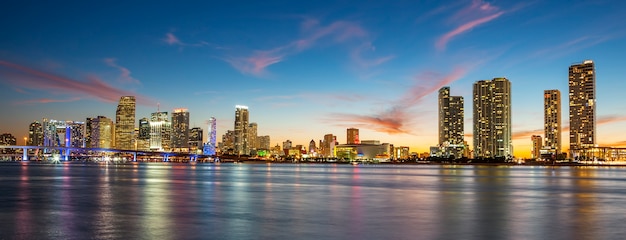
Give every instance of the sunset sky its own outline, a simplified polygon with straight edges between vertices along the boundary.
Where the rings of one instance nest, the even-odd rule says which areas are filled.
[[[259,135],[270,135],[272,146],[289,139],[295,144],[307,145],[312,138],[317,142],[329,133],[336,135],[340,143],[346,142],[346,127],[359,128],[361,140],[378,140],[400,146],[409,146],[412,152],[424,152],[437,143],[437,89],[450,85],[452,95],[465,97],[465,132],[471,147],[472,119],[472,84],[476,81],[505,76],[512,82],[512,122],[515,155],[522,158],[530,155],[530,135],[543,133],[543,90],[559,89],[562,95],[563,127],[568,130],[568,66],[589,59],[596,63],[597,133],[600,145],[626,146],[626,107],[623,96],[626,85],[626,1],[467,1],[364,1],[177,1],[166,3],[151,1],[8,1],[0,10],[0,98],[0,132],[14,133],[20,146],[31,122],[43,118],[80,121],[100,115],[114,119],[117,102],[122,95],[135,95],[138,100],[136,120],[147,117],[158,109],[170,112],[175,108],[188,108],[192,127],[207,129],[207,121],[212,115],[218,119],[218,142],[225,131],[233,129],[235,105],[249,105],[250,121],[258,123]],[[563,131],[563,149],[569,145],[568,131]]]

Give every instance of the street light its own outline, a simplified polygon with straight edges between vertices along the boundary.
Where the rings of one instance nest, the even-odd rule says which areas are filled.
[[[25,137],[24,138],[24,146],[28,145],[27,144],[27,139],[29,138]]]

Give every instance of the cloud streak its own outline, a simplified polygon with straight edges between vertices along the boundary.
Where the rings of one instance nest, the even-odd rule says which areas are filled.
[[[466,67],[457,66],[450,72],[444,75],[439,73],[430,71],[422,73],[415,77],[413,85],[408,89],[400,99],[395,101],[390,108],[368,115],[335,113],[330,115],[329,121],[334,122],[341,122],[344,126],[346,122],[356,127],[373,130],[379,132],[390,134],[412,134],[412,132],[408,129],[415,117],[411,109],[421,102],[424,97],[436,91],[440,88],[453,82],[463,77],[468,71]]]
[[[474,0],[470,6],[457,12],[450,20],[457,22],[462,22],[457,27],[438,38],[434,46],[439,50],[444,50],[446,46],[453,38],[481,25],[492,21],[506,12],[500,11],[499,8],[479,0]]]
[[[82,98],[76,97],[68,99],[58,99],[42,98],[29,100],[17,102],[17,104],[25,104],[44,103],[42,104],[51,103],[56,103],[71,102],[78,101]]]
[[[117,102],[121,96],[126,96],[130,95],[135,96],[139,104],[150,105],[152,101],[145,97],[131,92],[114,87],[103,81],[96,76],[92,75],[87,77],[87,81],[80,81],[46,72],[10,62],[6,61],[0,60],[0,74],[5,75],[8,82],[23,89],[40,90],[61,94],[78,95],[82,98],[90,98],[106,102]]]
[[[222,59],[227,62],[234,68],[244,74],[262,77],[267,75],[266,69],[272,65],[283,61],[288,57],[294,55],[311,48],[323,41],[326,41],[334,44],[341,43],[356,39],[366,39],[369,35],[361,26],[355,23],[346,21],[336,21],[324,26],[314,19],[307,19],[301,25],[301,37],[284,45],[267,50],[255,50],[251,55],[243,57],[226,57]],[[356,52],[355,59],[366,65],[378,65],[392,58],[387,57],[371,60],[365,60]]]
[[[104,61],[107,65],[117,69],[121,72],[120,73],[119,80],[124,83],[128,83],[139,84],[139,80],[135,79],[136,78],[131,77],[131,71],[128,69],[124,67],[117,64],[115,58],[105,58]]]

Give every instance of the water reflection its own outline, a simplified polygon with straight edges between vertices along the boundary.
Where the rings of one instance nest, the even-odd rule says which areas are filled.
[[[0,239],[181,239],[185,238],[210,239],[415,239],[618,239],[626,233],[618,224],[626,220],[623,214],[626,210],[626,168],[514,167],[447,166],[375,166],[260,164],[185,165],[160,163],[131,165],[13,165],[0,167],[0,207],[2,211]]]

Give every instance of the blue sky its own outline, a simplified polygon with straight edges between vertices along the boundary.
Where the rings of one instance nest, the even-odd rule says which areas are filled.
[[[512,83],[514,148],[517,156],[528,156],[530,149],[530,134],[543,134],[543,89],[558,89],[562,91],[563,125],[568,126],[567,73],[569,65],[588,59],[595,60],[597,73],[597,108],[599,145],[626,145],[626,109],[619,96],[626,87],[624,72],[626,47],[626,1],[468,1],[399,1],[388,3],[377,1],[316,1],[168,2],[103,2],[75,1],[51,2],[9,1],[0,11],[0,25],[4,35],[0,40],[0,106],[3,113],[0,117],[0,132],[9,132],[22,139],[30,122],[44,118],[83,121],[87,117],[103,115],[113,119],[118,98],[126,94],[138,96],[137,120],[159,109],[167,111],[181,107],[190,109],[191,125],[206,128],[206,120],[215,115],[218,122],[218,138],[233,127],[235,104],[250,106],[250,121],[259,123],[259,135],[271,135],[272,146],[288,139],[306,146],[311,139],[320,140],[327,132],[337,135],[340,143],[345,142],[346,128],[357,127],[363,140],[374,139],[400,146],[410,146],[412,151],[423,152],[437,142],[436,91],[443,86],[450,86],[452,94],[465,97],[466,134],[472,134],[471,88],[475,81],[506,76]],[[568,132],[563,132],[564,148],[568,145]]]

